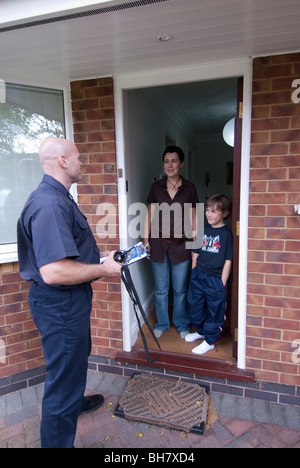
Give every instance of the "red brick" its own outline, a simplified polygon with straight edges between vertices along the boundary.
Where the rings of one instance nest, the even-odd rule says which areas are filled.
[[[284,91],[286,90],[283,90],[279,92],[262,93],[258,94],[253,93],[253,106],[279,105],[288,104],[291,102],[291,92],[290,90]]]
[[[280,383],[284,385],[299,387],[300,385],[300,376],[284,374],[282,373],[280,376]]]
[[[266,214],[266,207],[262,205],[250,205],[249,208],[249,216],[258,216],[256,217],[265,216]]]
[[[271,351],[273,350],[268,351],[265,349],[249,348],[248,346],[247,351],[247,355],[251,358],[255,358],[263,360],[278,361],[280,361],[280,353],[276,351]]]
[[[276,263],[256,262],[249,262],[248,265],[248,271],[254,273],[263,273],[280,274],[278,275],[283,274],[283,270],[284,266],[281,264]]]
[[[272,131],[271,134],[271,142],[274,143],[279,142],[283,142],[300,141],[300,130],[281,130],[279,131]]]
[[[285,245],[285,249],[286,251],[295,252],[300,252],[300,241],[286,241]],[[300,236],[300,233],[299,234]]]
[[[97,110],[91,110],[87,111],[87,120],[91,121],[94,120],[101,120],[114,119],[114,110],[112,109],[101,109]]]
[[[258,205],[261,204],[265,205],[272,204],[280,204],[285,203],[286,198],[285,194],[279,193],[264,193],[260,194],[254,193],[250,193],[250,204],[254,204]]]
[[[271,192],[275,192],[279,193],[280,192],[299,192],[299,181],[269,181],[268,185],[269,187],[269,191]]]
[[[300,276],[300,265],[299,265],[293,264],[295,265],[285,265],[284,268],[284,273],[287,274]]]
[[[300,262],[300,253],[294,252],[292,253],[288,252],[284,252],[281,250],[276,251],[278,252],[267,252],[266,255],[266,260],[272,262],[279,262],[284,263],[299,264]]]
[[[272,143],[268,144],[252,144],[251,147],[251,155],[255,156],[256,155],[282,155],[287,154],[288,150],[288,144],[286,143],[277,143],[270,144]]]
[[[276,130],[289,129],[290,127],[290,117],[283,117],[279,118],[271,118],[273,119],[264,118],[256,119],[252,120],[252,126],[251,124],[252,132],[255,132],[265,130]]]
[[[250,174],[251,172],[251,180],[267,180],[282,179],[286,179],[287,175],[287,170],[285,169],[251,169]]]
[[[280,330],[276,329],[268,329],[264,327],[253,327],[247,326],[247,336],[249,336],[267,339],[279,340],[281,336],[281,334]]]
[[[267,232],[267,238],[270,239],[286,239],[284,240],[293,239],[300,239],[300,230],[290,229],[268,229]]]
[[[257,119],[259,118],[261,119],[270,117],[270,106],[262,106],[258,107],[253,107],[252,112],[252,117],[253,119]]]
[[[84,98],[87,99],[91,98],[100,97],[107,95],[107,93],[111,94],[112,93],[112,89],[111,87],[105,88],[107,87],[103,87],[95,86],[97,87],[92,87],[84,88]]]
[[[300,220],[299,215],[295,215],[295,213],[293,217],[286,218],[286,224],[287,228],[291,228],[297,230],[300,228]]]
[[[255,250],[270,251],[268,250],[274,251],[272,250],[277,251],[277,249],[280,253],[283,249],[284,247],[284,241],[270,240],[260,240],[256,239],[252,241],[250,239],[249,242],[249,250]],[[269,261],[273,261],[272,256],[269,260]]]
[[[260,192],[265,193],[267,189],[267,182],[265,181],[250,181],[250,186],[249,186],[251,194],[252,192],[256,193]]]
[[[99,109],[99,99],[90,99],[88,100],[83,100],[73,101],[72,104],[73,111],[80,111],[84,110],[89,111],[96,109]]]
[[[295,276],[287,275],[267,275],[269,274],[265,275],[265,280],[266,284],[273,284],[286,285],[299,286],[300,288],[300,275]]]
[[[71,90],[84,88],[89,87],[98,86],[99,82],[99,80],[97,79],[90,79],[88,80],[82,80],[76,81],[71,83]]]
[[[291,167],[300,166],[300,154],[293,156],[289,155],[285,155],[280,157],[273,157],[269,159],[270,168],[271,167]]]
[[[285,216],[289,216],[294,214],[294,208],[289,205],[269,205],[267,208],[267,215],[270,216],[272,221],[265,224],[265,225],[270,227],[273,226],[284,227],[285,225],[285,218],[282,217]],[[277,217],[281,217],[280,222],[276,222]]]
[[[299,155],[300,153],[300,143],[298,142],[291,142],[290,147],[290,152],[291,154],[295,154]],[[299,106],[300,108],[300,105]]]
[[[300,106],[292,103],[288,103],[290,104],[280,105],[276,105],[272,106],[271,113],[271,117],[291,116],[299,116],[300,114]]]
[[[288,78],[280,78],[272,80],[272,90],[275,91],[291,90],[291,85],[293,81],[293,80],[291,77],[291,72]],[[288,68],[291,70],[291,67]]]
[[[292,68],[293,70],[297,62],[300,62],[300,53],[296,52],[294,53],[285,54],[279,55],[275,55],[271,57],[272,61],[272,64],[277,64],[290,63],[292,64]]]
[[[295,331],[296,330],[300,330],[300,324],[299,320],[297,321],[281,319],[269,318],[265,318],[264,321],[264,326],[270,328],[276,328],[282,330],[291,330]]]
[[[90,122],[87,121],[85,122],[74,123],[74,133],[75,135],[78,133],[84,132],[86,133],[98,131],[100,132],[100,122],[94,122],[96,121]]]
[[[282,363],[275,361],[276,362],[264,360],[263,363],[263,369],[278,372],[281,374],[292,374],[296,375],[298,370],[297,365],[294,364]]]
[[[266,297],[265,304],[267,306],[273,307],[290,308],[294,309],[296,308],[300,309],[300,299],[282,298],[275,297],[277,298],[270,297]]]

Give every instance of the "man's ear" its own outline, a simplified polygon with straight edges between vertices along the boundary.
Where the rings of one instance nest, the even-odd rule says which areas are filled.
[[[64,155],[59,155],[58,160],[60,166],[64,169],[66,169],[68,167],[68,163],[67,160]]]

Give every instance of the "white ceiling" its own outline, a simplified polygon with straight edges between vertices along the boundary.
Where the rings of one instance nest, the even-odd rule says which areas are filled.
[[[87,78],[160,69],[171,69],[203,63],[241,59],[284,52],[300,51],[300,0],[114,0],[106,2],[61,0],[61,11],[64,5],[90,4],[84,8],[49,13],[49,8],[54,9],[57,2],[42,0],[0,0],[0,79],[26,81],[38,84],[67,82]],[[216,81],[156,88],[151,91],[151,96],[163,106],[180,115],[181,121],[193,134],[220,133],[220,129],[234,113],[236,108],[235,81],[223,81],[222,86]],[[98,14],[70,19],[63,19],[65,14],[92,11]],[[160,43],[157,37],[162,34],[173,35],[173,41],[169,43]],[[48,10],[38,12],[37,5],[47,4]],[[55,22],[40,24],[35,21],[47,21],[56,17]],[[3,28],[12,26],[16,28],[4,32]],[[105,7],[115,8],[119,11],[107,11]],[[36,6],[30,17],[30,5]],[[8,6],[13,10],[10,21]],[[25,15],[24,4],[29,6]]]
[[[22,74],[24,78],[33,76],[38,80],[69,81],[83,78],[182,66],[215,61],[236,59],[282,52],[300,50],[300,0],[163,0],[159,3],[147,5],[147,1],[114,0],[97,5],[93,4],[90,9],[101,8],[123,4],[124,9],[119,11],[103,12],[97,15],[72,19],[2,32],[1,29],[9,24],[0,23],[0,67],[3,74],[8,75]],[[171,34],[174,39],[171,43],[161,43],[157,40],[158,34]],[[14,9],[14,0],[0,2],[0,19],[1,17],[1,4],[10,4]],[[25,18],[24,23],[44,18]]]
[[[208,138],[221,139],[224,125],[237,114],[237,89],[238,83],[236,78],[228,78],[227,79],[203,81],[173,85],[145,88],[143,92],[174,119],[179,125],[193,140],[204,141]]]

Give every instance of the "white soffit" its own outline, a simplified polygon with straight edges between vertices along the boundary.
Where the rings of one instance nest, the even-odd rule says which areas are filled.
[[[252,56],[274,54],[300,50],[300,0],[209,0],[152,0],[126,1],[122,0],[90,5],[77,11],[73,9],[44,19],[35,17],[9,28],[0,25],[0,74],[15,76],[19,74],[25,77],[35,76],[39,80],[70,81],[85,78],[191,66],[198,64],[246,59]],[[174,39],[167,43],[160,42],[157,37],[163,34],[170,34]],[[12,0],[0,2],[0,19],[2,5],[10,3],[12,10],[18,2]],[[27,3],[42,4],[36,1]]]

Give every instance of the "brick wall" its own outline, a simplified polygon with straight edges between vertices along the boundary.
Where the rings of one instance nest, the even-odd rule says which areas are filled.
[[[31,317],[29,309],[28,300],[29,284],[20,280],[18,272],[18,263],[0,265],[0,338],[5,344],[5,360],[0,360],[0,379],[17,374],[25,374],[44,365],[44,361],[39,334]]]
[[[255,371],[256,378],[286,385],[300,385],[299,364],[292,362],[293,340],[300,340],[299,300],[300,270],[300,217],[293,213],[293,204],[300,204],[300,104],[293,103],[291,97],[294,90],[291,86],[294,79],[300,79],[300,54],[286,55],[254,59],[252,140],[251,153],[249,239],[247,351],[247,368]],[[97,210],[99,204],[108,203],[118,212],[113,83],[111,78],[102,78],[71,83],[74,130],[75,141],[84,158],[84,182],[78,185],[79,205],[87,217],[102,250],[118,249],[118,222],[110,219],[110,223],[116,222],[115,236],[102,240],[97,235],[97,225],[102,217]],[[17,264],[0,265],[0,340],[5,340],[7,355],[5,365],[0,361],[0,380],[5,387],[5,378],[19,374],[33,377],[36,370],[45,364],[38,333],[31,318],[27,300],[29,285],[20,281]],[[117,350],[122,350],[122,324],[120,280],[106,282],[100,281],[94,284],[94,299],[92,317],[93,355],[114,357]]]
[[[294,340],[300,340],[300,322],[299,318],[300,300],[299,296],[300,276],[300,216],[294,214],[294,204],[300,204],[300,103],[293,103],[292,94],[295,90],[292,86],[293,81],[300,78],[300,53],[254,59],[252,136],[250,184],[249,253],[247,344],[247,367],[255,370],[256,378],[289,385],[300,385],[300,366],[292,358],[292,354],[296,349],[292,347]]]
[[[115,139],[115,123],[113,89],[113,78],[103,78],[75,82],[71,83],[72,104],[74,131],[74,140],[84,159],[83,173],[85,178],[82,183],[78,185],[78,201],[80,208],[86,215],[101,250],[115,250],[119,248],[117,178]],[[92,333],[93,349],[91,353],[102,356],[115,356],[117,350],[122,350],[122,317],[120,280],[105,281],[101,280],[94,284],[94,299],[92,317]],[[102,239],[97,235],[97,225],[106,213],[100,212],[98,206],[108,203],[117,215],[109,218],[110,227],[115,231],[115,235]]]

